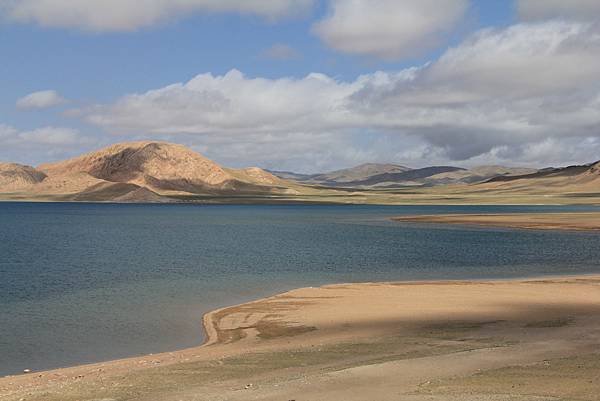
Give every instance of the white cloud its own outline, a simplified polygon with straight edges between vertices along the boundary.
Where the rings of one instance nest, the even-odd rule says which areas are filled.
[[[583,90],[587,84],[597,79],[600,66],[600,56],[596,51],[600,49],[600,31],[587,24],[555,22],[537,24],[517,25],[501,30],[487,29],[475,34],[458,47],[449,49],[441,58],[428,69],[425,78],[429,85],[447,88],[452,85],[454,93],[463,92],[476,97],[463,100],[473,100],[488,96],[519,97],[530,97],[536,95],[548,95],[574,89]]]
[[[275,60],[291,60],[300,58],[300,54],[297,50],[290,46],[286,44],[281,43],[277,43],[266,49],[262,53],[263,57]]]
[[[585,20],[596,20],[600,19],[600,1],[596,0],[517,0],[518,13],[521,18],[527,20],[541,20],[555,18],[559,18]]]
[[[454,29],[468,9],[468,0],[373,0],[369,1],[359,0],[331,0],[331,11],[329,16],[314,25],[313,30],[328,46],[345,53],[374,56],[389,59],[396,59],[415,55],[440,44],[446,34]]]
[[[405,144],[434,160],[464,161],[541,159],[537,156],[545,143],[564,145],[586,140],[598,150],[596,138],[600,137],[600,32],[597,25],[553,21],[544,23],[516,25],[502,30],[484,30],[473,35],[460,45],[447,51],[437,60],[422,66],[395,72],[375,72],[346,83],[320,74],[312,74],[300,79],[285,78],[281,79],[249,78],[234,69],[224,76],[202,74],[185,83],[179,83],[144,93],[127,95],[110,105],[100,105],[81,111],[86,119],[113,132],[142,132],[149,136],[181,135],[197,145],[220,144],[241,160],[248,160],[248,149],[255,149],[254,142],[272,160],[285,158],[288,151],[323,154],[329,140],[332,157],[343,149],[342,161],[376,156],[360,149],[376,149],[378,155],[409,155],[414,153],[397,148]],[[585,158],[591,155],[578,146],[578,154]],[[390,144],[390,137],[397,138],[396,148]],[[563,152],[565,160],[575,158]]]
[[[28,131],[22,132],[18,134],[19,139],[25,142],[27,142],[48,145],[74,145],[82,143],[82,139],[80,136],[78,131],[70,128],[44,127]]]
[[[16,105],[19,109],[41,109],[53,107],[62,104],[63,104],[67,101],[54,90],[46,90],[32,93],[21,98],[17,100]]]
[[[89,142],[89,139],[80,135],[79,131],[71,128],[61,127],[54,127],[50,126],[29,130],[19,130],[13,127],[4,124],[0,124],[0,137],[3,147],[38,145],[56,145],[63,146],[78,145]]]
[[[256,15],[272,20],[304,13],[312,7],[315,0],[129,0],[0,0],[0,9],[9,19],[20,22],[33,23],[48,27],[56,27],[73,28],[89,31],[131,31],[144,27],[151,26],[166,20],[186,17],[193,13],[212,13],[227,12]]]
[[[225,133],[303,131],[307,129],[319,129],[329,125],[336,126],[345,121],[336,122],[344,113],[343,101],[359,87],[356,83],[346,84],[340,83],[322,74],[311,74],[302,79],[285,78],[281,79],[247,78],[239,71],[233,70],[223,76],[214,76],[210,74],[201,74],[186,83],[179,83],[145,93],[125,96],[112,105],[95,107],[87,111],[88,119],[91,123],[114,128],[120,131],[131,131],[140,130],[151,133],[203,133],[220,132]]]
[[[96,145],[98,141],[90,137],[81,135],[77,130],[71,128],[61,127],[44,127],[31,130],[19,130],[11,126],[0,123],[0,160],[4,161],[19,162],[26,164],[30,164],[36,161],[47,161],[73,155],[78,153],[85,148]]]

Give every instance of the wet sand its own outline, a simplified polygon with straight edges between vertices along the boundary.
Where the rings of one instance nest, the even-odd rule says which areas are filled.
[[[407,400],[600,400],[600,275],[504,281],[463,281],[349,284],[300,289],[257,301],[211,312],[204,317],[208,340],[204,346],[174,352],[0,378],[0,400],[174,400],[294,400],[298,401]]]
[[[600,230],[600,213],[596,212],[577,212],[573,213],[522,213],[500,214],[465,214],[431,215],[405,216],[393,218],[395,221],[417,223],[431,223],[465,225],[471,225],[490,226],[512,228],[547,230],[572,230],[589,231]]]

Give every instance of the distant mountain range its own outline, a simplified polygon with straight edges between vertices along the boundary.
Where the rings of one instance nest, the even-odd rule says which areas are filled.
[[[134,142],[118,144],[68,160],[33,167],[12,163],[0,163],[0,199],[60,201],[161,202],[185,201],[222,202],[226,199],[249,202],[291,201],[296,202],[379,203],[474,203],[531,203],[560,202],[593,203],[600,198],[600,162],[560,168],[533,169],[496,166],[484,166],[468,169],[450,166],[435,166],[415,169],[395,164],[363,164],[352,168],[311,175],[275,171],[271,172],[255,167],[240,169],[226,168],[183,146],[164,142]]]
[[[513,176],[497,176],[477,186],[480,190],[492,190],[497,193],[524,193],[537,194],[559,192],[565,194],[573,194],[580,197],[591,196],[595,197],[600,195],[600,161],[583,165],[576,165],[558,168],[545,168],[532,173]]]
[[[537,169],[523,168],[517,168],[498,166],[482,166],[470,169],[448,166],[436,166],[414,169],[405,166],[393,164],[381,164],[369,163],[350,168],[324,173],[308,175],[290,172],[270,171],[274,175],[284,179],[293,180],[305,184],[332,187],[359,188],[391,188],[414,187],[427,187],[452,184],[469,184],[483,182],[498,177],[510,177],[538,173]]]

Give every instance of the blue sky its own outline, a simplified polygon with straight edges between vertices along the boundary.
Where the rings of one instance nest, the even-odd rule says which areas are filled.
[[[466,165],[492,163],[542,165],[575,161],[588,162],[596,150],[597,121],[540,135],[544,125],[527,130],[519,123],[528,118],[528,127],[539,119],[538,110],[519,109],[507,114],[505,123],[491,127],[479,122],[483,113],[503,109],[504,103],[490,110],[498,82],[480,61],[492,56],[510,60],[513,53],[480,55],[475,51],[487,51],[473,42],[487,40],[499,47],[513,46],[517,55],[528,36],[540,36],[526,56],[535,57],[535,50],[545,55],[553,44],[543,38],[562,32],[565,41],[588,40],[596,46],[598,31],[589,20],[591,1],[574,0],[572,10],[536,4],[536,0],[452,0],[453,6],[439,6],[434,19],[405,32],[393,25],[410,23],[420,15],[404,20],[403,13],[422,12],[428,19],[431,9],[419,10],[418,1],[352,0],[341,6],[339,1],[298,1],[288,14],[274,16],[257,2],[257,10],[238,10],[233,0],[230,10],[213,10],[211,0],[198,0],[197,7],[179,14],[165,8],[166,17],[142,23],[135,14],[123,24],[111,22],[111,12],[86,26],[86,14],[70,17],[69,2],[58,0],[23,0],[23,9],[16,9],[9,0],[0,0],[0,38],[2,90],[0,94],[0,128],[0,159],[34,164],[70,156],[115,142],[137,139],[160,139],[184,143],[218,161],[235,166],[250,165],[305,171],[335,168],[370,161],[395,162],[416,165],[447,163]],[[254,77],[266,80],[256,101],[277,104],[282,97],[276,93],[278,79],[301,81],[284,93],[305,93],[302,81],[311,73],[323,74],[334,83],[315,86],[313,96],[341,104],[364,104],[355,100],[369,89],[369,106],[383,101],[377,112],[354,109],[344,110],[349,121],[302,107],[285,118],[299,123],[282,124],[271,110],[252,111],[252,100],[236,99],[239,84],[241,93]],[[541,94],[539,87],[525,88],[527,80],[507,83],[506,108],[523,101],[522,108],[581,91],[582,107],[595,110],[597,93],[584,81],[555,88],[555,81],[569,78],[570,71],[560,70],[539,85],[553,89]],[[220,109],[217,123],[213,114],[199,119],[213,105],[197,98],[208,91],[207,87],[180,89],[186,93],[170,91],[158,101],[147,97],[147,92],[186,82],[201,74],[210,73],[215,78],[238,69],[245,77],[221,89],[219,79],[206,83],[242,121],[231,125]],[[465,78],[464,87],[450,87],[443,77],[481,74],[477,88],[490,88],[490,93],[471,95],[455,104],[406,104],[408,91],[416,98],[441,91],[464,94],[474,83]],[[17,103],[24,96],[48,89],[64,101],[18,108]],[[451,48],[465,49],[459,61],[474,64],[462,72],[443,72],[441,66]],[[350,35],[365,35],[347,38],[343,19],[334,20],[352,2],[363,8]],[[459,107],[466,113],[479,107],[478,116],[466,115],[459,127],[439,116]],[[583,142],[588,145],[567,155],[557,155],[551,148]],[[386,85],[357,83],[361,75],[372,81],[379,70],[388,75]],[[583,62],[593,70],[595,59],[573,53],[573,65]],[[266,115],[242,129],[245,106],[250,119],[262,111]],[[514,73],[536,74],[522,69],[524,63],[515,56]],[[412,121],[415,114],[432,115],[431,124]],[[414,78],[396,77],[412,67],[421,68]],[[188,114],[180,113],[182,95],[190,98]],[[375,9],[381,7],[398,18],[385,19]],[[326,34],[318,31],[317,24],[329,20]],[[368,24],[390,24],[374,33]],[[351,42],[362,43],[364,38],[365,48],[355,52]],[[391,48],[368,48],[389,40]],[[389,91],[399,95],[388,105]],[[289,97],[290,110],[296,107],[293,95]],[[393,49],[394,44],[407,42],[403,49]],[[508,39],[510,29],[523,28]],[[133,104],[130,94],[142,96]],[[599,77],[588,71],[590,82]],[[370,117],[385,109],[377,120]],[[43,5],[53,3],[51,13]],[[343,86],[357,87],[348,92]]]

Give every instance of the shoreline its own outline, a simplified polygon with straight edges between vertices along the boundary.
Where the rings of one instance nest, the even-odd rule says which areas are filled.
[[[50,372],[58,370],[69,369],[128,360],[158,355],[169,354],[206,347],[218,343],[218,331],[215,327],[215,315],[231,309],[250,306],[257,303],[266,302],[279,297],[284,297],[288,294],[298,291],[367,285],[417,286],[424,285],[451,285],[495,283],[507,283],[551,281],[587,279],[600,279],[600,273],[591,273],[541,275],[529,276],[521,276],[506,278],[481,278],[447,279],[422,279],[391,281],[374,281],[330,283],[317,286],[300,287],[259,298],[253,299],[246,302],[225,306],[206,312],[201,319],[201,330],[203,334],[203,340],[199,345],[195,346],[148,353],[139,355],[127,356],[121,358],[104,360],[39,370],[32,370],[31,374]],[[21,377],[25,373],[16,373],[0,376],[0,379],[11,377]]]
[[[515,200],[520,197],[507,198],[502,196],[494,197],[466,197],[454,199],[442,194],[427,195],[422,193],[420,197],[412,197],[401,194],[374,194],[367,192],[358,195],[336,196],[298,196],[297,198],[281,197],[256,196],[208,197],[201,199],[182,200],[173,198],[168,201],[158,202],[138,201],[132,202],[108,200],[67,200],[44,198],[25,198],[0,196],[0,203],[22,203],[73,204],[139,205],[278,205],[306,205],[359,206],[363,205],[380,206],[486,206],[561,207],[590,207],[595,208],[600,205],[600,197],[588,198],[568,197],[564,199],[557,195],[550,200],[546,195],[523,195],[521,200]]]
[[[70,400],[68,391],[77,393],[76,399],[88,390],[98,399],[105,398],[97,383],[112,380],[135,383],[142,380],[144,384],[139,391],[159,384],[155,371],[167,375],[191,365],[221,366],[222,362],[252,360],[267,354],[269,362],[284,360],[283,367],[262,372],[273,380],[296,366],[286,355],[291,351],[300,355],[309,354],[311,359],[304,368],[330,366],[346,346],[350,349],[341,362],[341,367],[379,366],[378,361],[391,360],[388,349],[407,349],[417,357],[412,363],[417,364],[425,358],[462,358],[466,349],[492,352],[499,347],[511,348],[515,334],[530,326],[537,336],[541,331],[537,327],[558,329],[584,329],[587,320],[600,316],[600,274],[587,274],[501,279],[469,280],[431,280],[335,284],[297,289],[242,304],[225,307],[208,312],[202,318],[206,339],[202,345],[181,350],[16,375],[0,377],[0,393],[8,400],[18,400],[17,395],[56,390],[57,399]],[[547,357],[570,355],[577,350],[552,337],[546,341],[559,341],[565,349],[558,353],[551,349],[539,351]],[[223,367],[225,381],[239,383],[251,380],[237,371],[233,374]],[[314,346],[324,351],[326,357],[330,349],[337,350],[323,361],[310,352]],[[494,339],[490,344],[487,332],[493,327],[494,336],[506,331],[507,340]],[[532,304],[528,307],[501,305],[519,299]],[[414,341],[419,338],[425,338],[423,345],[415,346]],[[193,392],[198,383],[183,386]],[[374,347],[363,355],[358,350]],[[143,381],[149,376],[158,383]],[[397,343],[404,336],[411,341]],[[385,343],[385,351],[378,345],[380,341]],[[220,368],[215,368],[213,375],[219,375]],[[558,289],[562,299],[555,299]],[[248,378],[256,374],[250,369]],[[265,362],[255,369],[261,371]],[[28,398],[34,400],[47,400],[43,398]],[[596,325],[600,330],[600,317]],[[404,361],[399,355],[397,363]]]
[[[453,279],[422,279],[391,281],[339,282],[307,287],[300,287],[240,303],[222,307],[206,312],[201,319],[201,330],[203,334],[203,340],[199,345],[195,346],[128,356],[120,358],[103,360],[39,370],[31,370],[30,374],[42,374],[57,371],[98,366],[142,358],[155,357],[161,355],[171,355],[176,353],[208,347],[218,343],[218,331],[215,327],[215,316],[225,311],[238,308],[251,306],[262,302],[266,302],[279,297],[284,297],[288,294],[299,291],[340,287],[346,287],[368,285],[414,286],[429,285],[452,285],[496,283],[507,283],[551,281],[587,279],[600,279],[600,273],[591,273],[585,273],[558,275],[554,274],[549,275],[522,276],[507,278],[475,278]],[[1,376],[0,379],[23,377],[28,373],[15,373]]]

